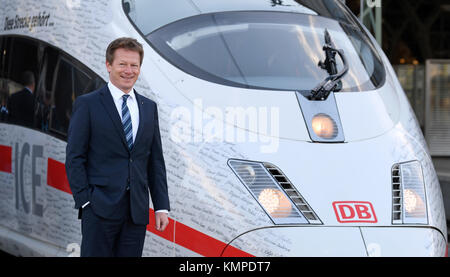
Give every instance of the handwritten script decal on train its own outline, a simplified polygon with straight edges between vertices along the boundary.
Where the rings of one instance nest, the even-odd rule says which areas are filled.
[[[49,23],[50,13],[44,11],[42,12],[38,12],[40,13],[35,15],[25,16],[15,15],[15,17],[11,18],[7,16],[4,21],[4,29],[2,30],[8,31],[6,30],[23,29],[27,28],[31,31],[36,27],[42,27],[53,26],[53,23]]]

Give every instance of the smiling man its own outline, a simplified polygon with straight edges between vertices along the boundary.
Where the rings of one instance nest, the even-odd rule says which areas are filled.
[[[141,256],[145,237],[146,226],[149,222],[149,190],[155,211],[156,230],[163,231],[169,223],[167,214],[170,208],[168,194],[166,173],[159,128],[157,107],[155,102],[138,94],[133,87],[139,76],[144,54],[142,45],[132,38],[119,38],[109,45],[106,52],[106,65],[110,81],[101,89],[76,98],[68,132],[68,142],[66,152],[66,170],[70,186],[81,221],[82,240],[81,245],[81,256]]]

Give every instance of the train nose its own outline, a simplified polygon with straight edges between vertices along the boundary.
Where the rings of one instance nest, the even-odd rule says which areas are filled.
[[[242,250],[255,256],[279,257],[283,256],[296,257],[376,257],[380,256],[395,257],[403,257],[412,256],[416,257],[437,256],[445,256],[447,248],[445,239],[441,232],[433,228],[423,227],[324,227],[311,226],[305,227],[291,226],[271,227],[259,229],[245,233],[232,240],[228,245]],[[222,256],[229,256],[233,253],[226,248]]]
[[[442,257],[447,255],[447,247],[446,240],[443,234],[435,228],[427,227],[361,227],[361,233],[364,239],[367,251],[369,256],[383,256],[394,257],[398,256],[403,257]]]
[[[281,256],[300,257],[304,256],[313,257],[356,257],[367,256],[367,253],[360,229],[357,227],[277,227],[273,228],[264,228],[245,233],[232,241],[229,245],[233,246],[253,255],[258,256],[281,257]],[[225,249],[223,256],[227,256],[227,249]]]

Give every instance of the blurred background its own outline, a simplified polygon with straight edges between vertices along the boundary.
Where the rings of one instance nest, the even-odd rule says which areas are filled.
[[[450,0],[342,0],[352,11],[376,38],[393,66],[415,113],[424,134],[439,178],[443,194],[447,220],[447,225],[450,230]]]

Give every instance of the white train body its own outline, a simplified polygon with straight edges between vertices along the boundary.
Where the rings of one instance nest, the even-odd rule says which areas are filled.
[[[347,11],[339,1],[202,1],[134,1],[108,0],[86,1],[79,0],[17,1],[0,0],[0,46],[7,50],[6,41],[30,40],[42,49],[48,47],[86,67],[106,81],[108,77],[105,67],[105,48],[114,38],[125,36],[137,38],[144,46],[145,55],[136,91],[157,102],[171,205],[170,224],[164,233],[157,232],[152,225],[148,225],[143,256],[446,256],[447,230],[441,189],[424,139],[413,112],[389,62],[378,45],[351,16],[344,23],[319,13],[322,9],[348,15]],[[63,132],[49,132],[1,121],[0,127],[0,248],[15,255],[30,256],[77,256],[81,241],[80,225],[64,172],[66,142]],[[288,87],[271,87],[271,77],[248,78],[246,84],[237,79],[227,79],[201,68],[191,73],[176,55],[171,59],[155,40],[165,41],[166,32],[151,40],[167,27],[172,38],[165,46],[178,50],[195,43],[195,38],[214,35],[216,27],[223,31],[225,41],[235,32],[252,29],[251,23],[260,28],[280,28],[282,34],[285,26],[297,30],[296,37],[315,63],[323,59],[323,31],[326,26],[338,48],[343,48],[349,62],[350,71],[343,80],[344,89],[330,94],[332,118],[337,122],[337,141],[316,140],[308,119],[321,111],[324,101],[307,100],[300,92],[310,90],[327,76],[326,71],[317,77],[317,69],[306,66],[299,69],[316,77],[313,82],[301,81],[298,89],[290,89],[291,78],[277,83],[289,83]],[[381,74],[366,81],[369,85],[360,84],[358,72],[366,70],[353,56],[352,52],[361,57],[370,52],[381,62]],[[368,47],[358,52],[341,29],[352,24]],[[273,38],[285,54],[293,50],[279,36]],[[219,22],[217,26],[204,27],[210,14]],[[221,57],[220,47],[211,45],[210,51]],[[42,71],[43,64],[37,67],[37,82]],[[147,30],[142,29],[147,20],[153,20]],[[1,73],[0,80],[8,80],[8,73]],[[53,87],[52,100],[57,99],[57,91]],[[261,60],[269,62],[270,57],[260,55]],[[241,56],[235,54],[236,64],[240,63]],[[15,83],[8,83],[11,95]],[[281,69],[279,78],[286,77]]]

